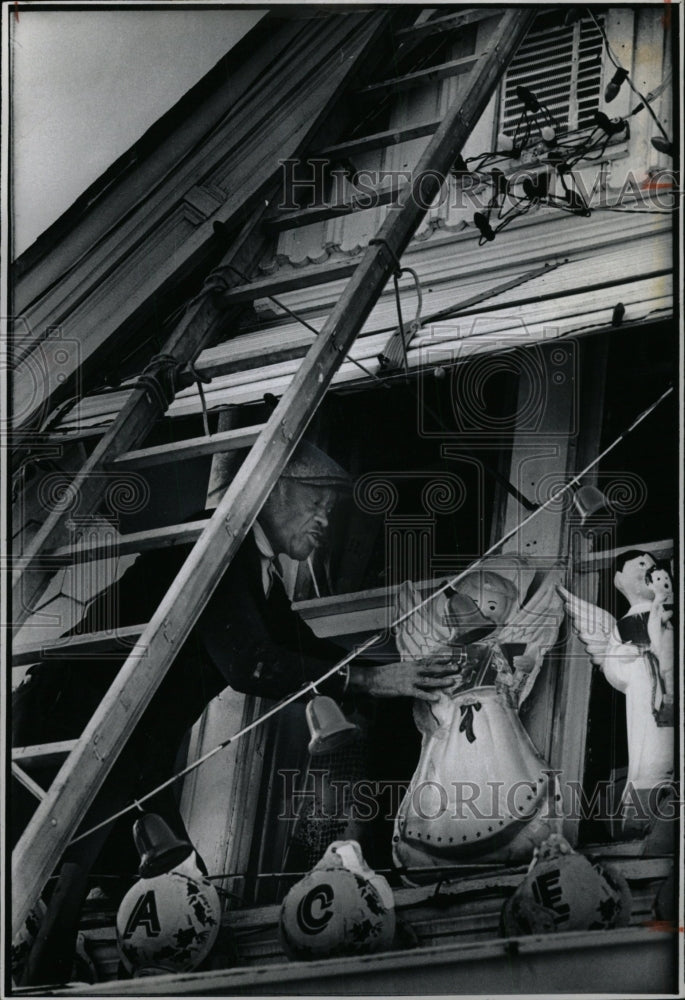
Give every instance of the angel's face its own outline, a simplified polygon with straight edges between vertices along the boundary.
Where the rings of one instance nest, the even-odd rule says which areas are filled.
[[[649,554],[645,553],[626,562],[621,570],[615,574],[614,581],[616,587],[628,600],[632,604],[642,601],[652,601],[654,597],[654,591],[647,579],[648,572],[656,566],[655,560]]]
[[[505,621],[509,608],[510,601],[507,596],[483,585],[475,576],[473,579],[466,578],[458,588],[459,593],[465,594],[472,599],[483,615],[487,618],[498,624]]]

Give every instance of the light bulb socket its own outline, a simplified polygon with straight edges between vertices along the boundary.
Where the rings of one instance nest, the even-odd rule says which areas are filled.
[[[659,152],[672,157],[673,155],[673,143],[667,139],[661,136],[656,136],[651,139],[652,146]]]
[[[493,241],[495,238],[495,233],[490,225],[488,218],[482,213],[475,213],[473,219],[474,223],[478,229],[483,239],[489,242]]]
[[[623,83],[629,75],[627,70],[619,67],[605,89],[605,102],[609,103],[615,99],[618,94]]]
[[[548,173],[544,172],[532,177],[527,177],[523,179],[522,186],[525,196],[532,201],[537,201],[546,198],[549,192],[549,178]]]
[[[603,112],[599,111],[595,111],[594,117],[596,126],[600,128],[609,136],[614,136],[626,131],[628,127],[627,122],[620,118],[611,119]]]
[[[459,154],[453,163],[450,168],[450,173],[455,176],[464,176],[469,174],[470,172],[462,154]]]
[[[557,149],[549,152],[546,157],[546,161],[560,174],[566,173],[571,169],[567,161],[565,152]]]
[[[523,85],[518,85],[516,88],[516,94],[519,99],[527,110],[533,113],[540,111],[540,104],[533,92],[530,89]]]

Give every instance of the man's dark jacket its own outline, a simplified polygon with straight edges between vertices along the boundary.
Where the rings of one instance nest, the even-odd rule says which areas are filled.
[[[340,649],[318,638],[294,611],[278,577],[274,576],[268,599],[264,594],[260,556],[251,532],[234,558],[139,723],[84,822],[82,830],[158,785],[172,774],[181,739],[212,698],[228,685],[239,691],[277,700],[326,672],[341,657]],[[77,738],[102,699],[126,655],[124,649],[118,658],[47,660],[34,668],[15,694],[13,705],[13,744],[19,746]],[[114,625],[144,624],[151,618],[188,553],[188,546],[143,553],[119,581],[93,601],[78,628],[79,633],[97,632]],[[172,793],[167,791],[149,801],[145,807],[162,814],[179,833],[184,833]],[[14,789],[12,807],[15,840],[36,804],[23,789]],[[321,686],[321,690],[333,695],[341,693],[342,681],[336,676]],[[129,832],[132,818],[126,818]]]

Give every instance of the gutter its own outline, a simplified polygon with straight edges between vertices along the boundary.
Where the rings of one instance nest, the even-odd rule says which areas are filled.
[[[573,932],[424,948],[359,957],[288,963],[249,968],[158,976],[94,985],[81,984],[66,988],[16,991],[20,996],[126,996],[130,995],[187,996],[332,995],[527,994],[610,993],[628,996],[644,993],[662,996],[673,992],[676,986],[676,933],[647,927],[631,927],[617,930]]]

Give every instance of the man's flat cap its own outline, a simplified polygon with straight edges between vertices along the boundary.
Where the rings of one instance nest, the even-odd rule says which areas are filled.
[[[327,455],[314,445],[307,441],[301,441],[282,474],[282,478],[293,480],[307,485],[330,488],[340,491],[352,491],[352,480],[346,471]]]

